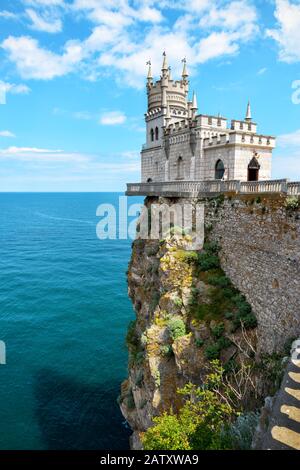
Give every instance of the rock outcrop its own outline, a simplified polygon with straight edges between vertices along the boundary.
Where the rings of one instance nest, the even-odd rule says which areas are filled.
[[[288,214],[282,201],[226,197],[204,201],[205,209],[206,245],[199,265],[199,253],[189,251],[189,237],[172,234],[161,240],[136,240],[133,245],[128,274],[128,289],[136,314],[136,320],[130,325],[127,336],[127,343],[129,351],[129,377],[121,386],[120,405],[123,414],[133,430],[131,445],[135,450],[142,447],[140,436],[152,423],[154,417],[172,409],[176,412],[182,404],[182,397],[176,391],[190,381],[200,385],[208,370],[209,362],[218,357],[225,368],[244,372],[247,386],[238,391],[241,407],[254,410],[274,385],[273,363],[267,356],[282,350],[284,341],[300,331],[300,320],[295,311],[300,302],[296,276],[299,272],[299,228],[298,211]],[[153,201],[173,204],[172,200],[148,199],[145,204],[150,207]],[[287,310],[278,312],[284,303]],[[296,317],[292,328],[289,322]]]

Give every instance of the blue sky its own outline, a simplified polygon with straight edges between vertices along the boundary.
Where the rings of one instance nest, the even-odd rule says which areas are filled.
[[[157,79],[160,71],[162,51],[166,50],[174,79],[181,73],[181,58],[187,57],[191,90],[195,89],[197,93],[199,113],[220,113],[228,118],[240,119],[245,116],[247,100],[251,99],[253,116],[259,127],[259,132],[278,136],[277,148],[274,154],[273,178],[287,177],[293,180],[300,178],[300,0],[180,0],[176,1],[164,0],[0,0],[0,103],[0,161],[0,191],[113,191],[124,190],[126,182],[139,181],[139,151],[145,139],[143,118],[146,105],[145,83],[146,61],[151,58]]]

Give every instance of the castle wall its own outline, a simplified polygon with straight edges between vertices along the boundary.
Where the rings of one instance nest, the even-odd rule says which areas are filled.
[[[233,178],[234,179],[243,181],[247,181],[248,175],[248,166],[253,156],[254,151],[253,147],[241,147],[237,146],[235,150],[235,156]],[[258,154],[257,159],[260,165],[259,176],[259,180],[270,180],[272,172],[272,151],[273,150],[269,149],[257,148]]]
[[[281,350],[288,339],[300,336],[300,293],[299,288],[300,264],[300,210],[288,211],[285,207],[285,196],[276,195],[263,197],[260,202],[255,202],[253,196],[241,196],[231,200],[226,199],[217,211],[212,204],[207,207],[205,223],[212,224],[211,238],[218,241],[221,247],[221,260],[223,268],[232,281],[242,293],[246,295],[258,319],[259,345],[260,351],[271,353]]]

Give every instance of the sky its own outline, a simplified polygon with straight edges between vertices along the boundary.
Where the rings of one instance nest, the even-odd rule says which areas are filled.
[[[187,59],[191,92],[196,90],[198,102],[198,113],[215,114],[220,113],[229,119],[244,119],[248,98],[251,102],[253,119],[258,123],[260,133],[277,136],[277,147],[274,153],[272,178],[300,179],[300,0],[138,0],[0,0],[0,191],[123,191],[127,182],[140,181],[140,149],[145,140],[144,114],[146,110],[145,78],[147,71],[146,62],[151,58],[155,78],[159,78],[162,61],[162,52],[166,51],[173,78],[180,78],[183,57]]]

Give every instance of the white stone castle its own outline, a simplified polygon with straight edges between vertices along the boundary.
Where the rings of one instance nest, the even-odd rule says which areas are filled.
[[[145,115],[147,139],[141,153],[141,164],[142,182],[195,181],[229,180],[250,181],[263,181],[271,179],[272,151],[275,147],[275,137],[257,134],[257,125],[253,122],[251,114],[250,103],[248,103],[245,120],[232,120],[229,128],[225,117],[201,114],[197,114],[198,109],[196,96],[195,92],[190,102],[188,98],[189,92],[188,74],[185,58],[183,62],[183,68],[181,80],[176,81],[171,78],[171,71],[168,66],[166,54],[164,52],[161,78],[157,81],[153,80],[150,60],[147,81],[148,109]]]

